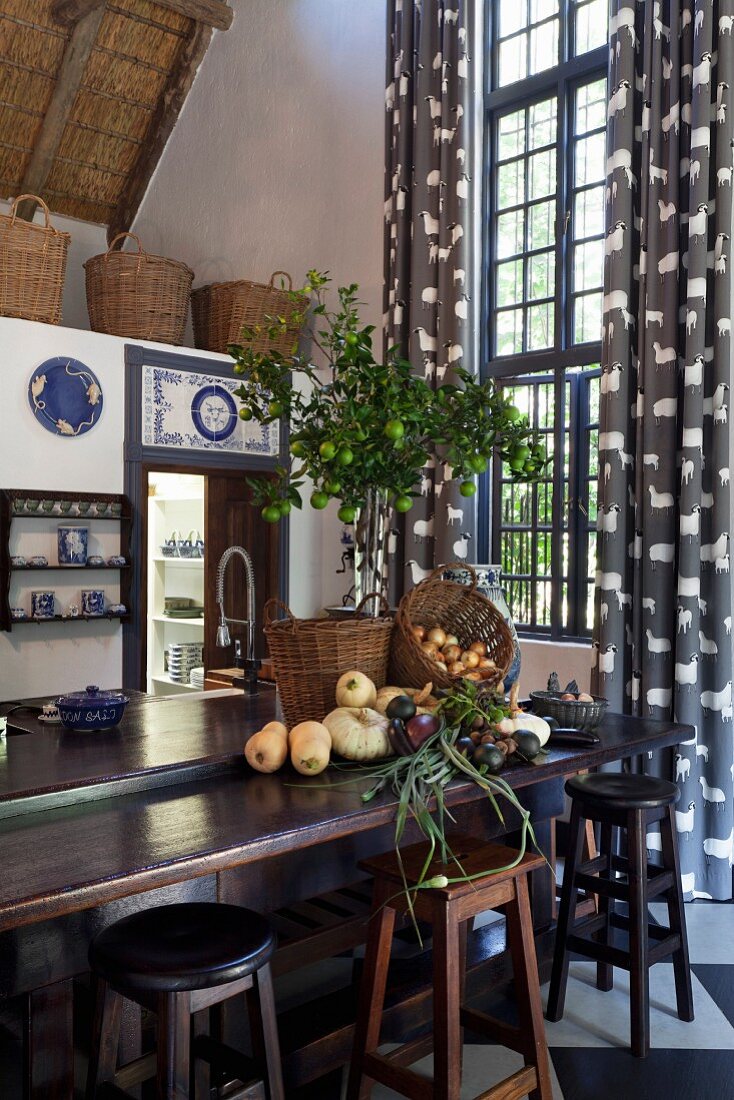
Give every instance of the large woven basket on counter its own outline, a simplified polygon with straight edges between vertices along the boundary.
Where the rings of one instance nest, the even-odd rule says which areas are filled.
[[[185,263],[144,252],[139,237],[131,233],[120,233],[111,242],[107,252],[91,258],[85,262],[87,305],[91,327],[95,332],[180,345],[183,340],[194,273]],[[138,252],[125,252],[114,249],[115,242],[127,236],[138,245]]]
[[[363,600],[352,617],[344,620],[324,619],[297,619],[285,605],[272,598],[264,607],[264,628],[284,716],[289,728],[305,720],[320,720],[335,707],[335,688],[340,675],[352,669],[358,669],[370,678],[378,688],[386,685],[393,621],[386,613],[373,618],[360,614],[361,609],[374,595]],[[285,613],[282,619],[273,618],[278,609]]]
[[[296,301],[290,295],[292,288],[292,278],[287,272],[275,271],[267,284],[244,280],[208,284],[194,290],[192,294],[192,313],[195,347],[225,354],[230,344],[241,344],[259,353],[272,351],[287,356],[292,355],[298,344],[308,299],[301,294]],[[270,338],[267,331],[272,322],[267,318],[284,318],[285,329],[274,338]],[[244,327],[262,330],[252,339],[244,339],[243,332]],[[281,286],[276,286],[277,276],[281,277]]]
[[[443,670],[443,666],[430,658],[422,649],[412,630],[419,626],[427,628],[439,627],[456,636],[463,650],[477,640],[486,643],[486,656],[496,664],[497,674],[483,682],[496,684],[504,677],[513,659],[514,651],[512,636],[501,613],[490,600],[477,590],[478,579],[474,570],[465,563],[452,563],[438,567],[423,581],[404,596],[398,607],[392,645],[390,679],[395,684],[417,687],[431,681],[436,688],[446,688],[456,683],[456,679]],[[470,574],[471,583],[467,585],[443,579],[446,568],[460,568]]]
[[[60,324],[63,288],[70,235],[51,226],[49,209],[40,197],[32,195],[20,195],[14,201],[9,215],[0,215],[0,315],[53,324]],[[20,203],[28,198],[39,204],[45,215],[45,225],[41,226],[17,217],[17,210]]]

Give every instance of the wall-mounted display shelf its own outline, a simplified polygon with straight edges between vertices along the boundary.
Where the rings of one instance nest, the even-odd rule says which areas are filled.
[[[105,620],[125,622],[130,620],[132,510],[129,499],[121,494],[116,494],[20,489],[0,489],[0,631],[10,631],[13,626],[54,622],[66,623],[82,620],[88,622]],[[14,619],[11,614],[10,585],[12,576],[22,572],[26,584],[29,574],[55,572],[60,575],[67,571],[85,572],[92,575],[101,570],[117,573],[119,577],[119,596],[117,601],[126,608],[124,614],[108,613],[101,615],[57,615],[41,618],[32,617],[28,606],[26,618]],[[113,554],[124,559],[125,564],[59,565],[46,554],[47,565],[13,565],[11,559],[11,535],[15,524],[32,520],[32,530],[46,532],[54,537],[58,526],[69,525],[88,527],[92,535],[98,523],[119,524],[119,538]],[[12,556],[24,557],[23,537],[29,529],[21,525]],[[114,538],[115,531],[107,532]]]

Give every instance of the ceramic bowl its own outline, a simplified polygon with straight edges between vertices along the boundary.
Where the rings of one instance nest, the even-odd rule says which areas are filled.
[[[99,555],[92,555],[87,557],[87,566],[102,566],[106,563],[103,557]]]
[[[12,555],[10,561],[11,559],[11,566],[14,568],[21,568],[27,565],[26,558],[20,555]]]
[[[21,621],[27,619],[28,617],[27,613],[24,608],[16,607],[11,607],[10,611],[11,613],[11,618],[16,621]]]
[[[129,699],[120,692],[102,691],[96,686],[90,684],[85,691],[72,693],[62,696],[56,701],[62,724],[67,728],[73,730],[102,730],[111,728],[119,724]]]
[[[126,565],[126,560],[124,556],[118,555],[114,555],[107,559],[107,565],[111,566],[120,567]]]
[[[42,555],[36,555],[27,559],[27,565],[38,568],[44,568],[48,566],[48,560],[46,556]]]

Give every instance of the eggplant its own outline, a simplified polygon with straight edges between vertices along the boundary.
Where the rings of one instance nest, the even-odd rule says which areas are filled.
[[[398,717],[390,720],[388,727],[388,738],[395,754],[399,756],[410,756],[414,751],[407,738],[403,722]]]

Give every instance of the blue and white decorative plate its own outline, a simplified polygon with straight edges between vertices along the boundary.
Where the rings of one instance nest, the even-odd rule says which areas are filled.
[[[84,434],[94,427],[101,415],[103,406],[103,396],[99,381],[94,373],[82,363],[69,357],[56,357],[41,364],[30,379],[28,390],[28,400],[36,419],[50,432],[57,435],[72,437]]]
[[[222,441],[232,435],[236,427],[238,414],[235,402],[229,391],[219,384],[213,384],[202,387],[195,393],[191,406],[191,416],[196,429],[204,438],[214,442]]]

